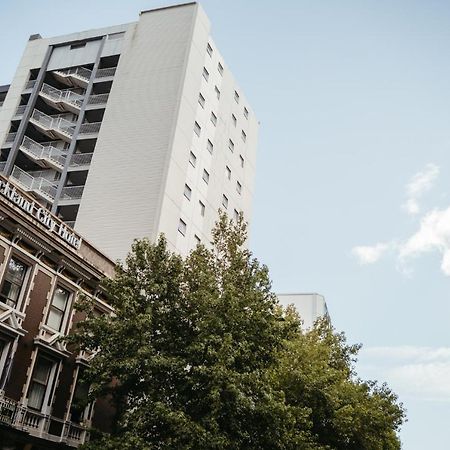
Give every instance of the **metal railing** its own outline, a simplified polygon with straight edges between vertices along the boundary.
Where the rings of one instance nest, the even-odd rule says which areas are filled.
[[[96,122],[92,123],[85,123],[81,125],[79,132],[80,135],[89,134],[94,134],[99,132],[101,124],[101,122]]]
[[[27,82],[25,86],[25,90],[29,90],[33,89],[35,85],[37,80],[31,80]]]
[[[6,161],[2,161],[1,163],[0,161],[0,172],[3,172],[6,166]]]
[[[16,166],[14,166],[11,177],[27,191],[31,191],[35,192],[43,197],[48,200],[53,201],[56,195],[57,189],[57,184],[46,179],[41,176],[36,177],[28,173]]]
[[[11,399],[1,396],[0,399],[0,423],[27,432],[31,435],[43,438],[55,442],[63,442],[75,447],[84,443],[88,435],[87,428],[69,421],[65,421],[49,415],[31,409]],[[57,424],[60,426],[53,427],[60,432],[56,433],[51,432],[52,429],[51,424]]]
[[[20,147],[21,150],[29,154],[36,159],[43,159],[48,160],[59,166],[61,168],[63,168],[65,163],[66,157],[66,153],[55,147],[49,143],[42,144],[38,143],[26,136],[25,136],[22,143]]]
[[[75,127],[75,123],[69,121],[59,116],[49,116],[36,109],[32,113],[30,120],[35,123],[36,123],[49,130],[56,130],[61,132],[70,137],[72,137],[74,133]]]
[[[5,143],[10,143],[14,142],[15,138],[17,134],[16,132],[12,133],[8,133],[5,140]]]
[[[91,70],[83,67],[78,67],[74,68],[59,70],[55,70],[54,73],[56,73],[61,76],[66,77],[75,77],[83,80],[84,81],[88,82],[91,76],[92,72]]]
[[[78,108],[81,108],[83,102],[84,96],[76,93],[68,89],[64,90],[60,90],[54,87],[44,83],[42,87],[40,93],[48,97],[55,102],[63,102],[68,103]]]
[[[114,68],[106,68],[98,69],[96,73],[96,77],[97,79],[100,78],[113,77],[115,74],[117,67],[112,67]]]
[[[108,92],[103,94],[91,95],[88,100],[88,105],[95,105],[106,104],[109,96]]]
[[[93,153],[76,153],[78,154],[73,154],[69,164],[70,167],[84,166],[90,164],[92,159]]]
[[[61,197],[60,200],[76,200],[81,199],[83,193],[84,187],[85,186],[67,186],[62,189]]]

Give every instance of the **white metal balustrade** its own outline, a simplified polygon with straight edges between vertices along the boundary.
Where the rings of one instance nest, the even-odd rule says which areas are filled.
[[[0,424],[26,432],[31,435],[45,439],[54,442],[64,443],[70,446],[75,447],[84,443],[88,437],[87,428],[69,421],[65,421],[57,418],[31,409],[11,399],[9,399],[1,395],[0,398]],[[52,430],[51,424],[56,424],[55,430],[60,431],[55,434]]]
[[[48,201],[53,202],[56,195],[57,189],[57,182],[48,180],[42,176],[34,176],[30,174],[16,166],[15,165],[11,174],[11,178],[23,187],[24,190],[35,193],[41,197]],[[35,172],[34,175],[43,174],[42,172]]]
[[[67,85],[74,86],[87,87],[92,74],[92,70],[82,67],[78,67],[74,68],[57,70],[53,71],[53,75],[60,81]]]
[[[26,91],[32,90],[34,87],[37,81],[38,80],[31,80],[27,82],[24,89]]]
[[[49,116],[36,109],[35,109],[32,114],[29,121],[47,135],[53,138],[60,138],[69,143],[73,136],[75,129],[75,123],[67,120],[60,116]]]
[[[61,197],[60,200],[77,200],[81,199],[83,193],[84,187],[85,186],[67,186],[62,189]]]
[[[27,105],[19,105],[14,114],[13,119],[16,118],[20,118],[24,113],[26,109]]]
[[[98,69],[95,76],[97,80],[98,79],[112,77],[114,77],[117,67],[113,67],[111,68],[106,68]]]
[[[71,158],[69,163],[69,167],[74,167],[85,166],[90,165],[92,159],[93,153],[75,153]]]
[[[3,144],[2,143],[2,148],[7,148],[12,146],[12,144],[14,141],[17,134],[18,133],[14,132],[12,133],[8,133]]]
[[[76,93],[68,89],[64,90],[60,90],[54,87],[44,83],[41,89],[40,94],[43,99],[49,104],[55,108],[61,111],[68,110],[72,112],[78,113],[82,105],[84,97],[83,95]]]
[[[49,165],[60,170],[64,168],[67,153],[49,143],[38,143],[26,136],[25,136],[21,145],[19,148],[26,154],[32,158],[37,164],[46,167]]]
[[[99,132],[101,124],[101,122],[96,122],[92,123],[85,123],[81,125],[79,132],[80,135],[86,135],[95,134]]]
[[[109,96],[108,92],[103,94],[101,94],[91,95],[88,99],[87,105],[88,109],[90,107],[104,105],[107,103]]]

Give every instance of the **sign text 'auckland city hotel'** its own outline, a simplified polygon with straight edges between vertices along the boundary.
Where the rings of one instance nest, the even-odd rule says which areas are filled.
[[[31,216],[36,219],[52,233],[56,234],[57,236],[76,249],[79,249],[81,244],[81,238],[76,235],[68,229],[64,223],[53,216],[50,213],[47,209],[26,198],[17,190],[15,186],[7,181],[0,179],[0,195],[5,198]]]

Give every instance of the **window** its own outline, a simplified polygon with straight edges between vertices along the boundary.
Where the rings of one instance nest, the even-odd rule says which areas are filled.
[[[184,237],[186,233],[186,228],[187,228],[186,224],[180,217],[179,221],[178,230]]]
[[[222,204],[226,210],[228,207],[228,198],[224,195],[223,194],[222,200]]]
[[[80,366],[78,373],[76,385],[73,396],[70,408],[70,418],[71,422],[80,423],[86,418],[86,409],[89,410],[89,400],[88,396],[89,392],[89,384],[83,380],[83,375],[82,377],[83,370]]]
[[[185,184],[184,189],[184,195],[189,201],[191,200],[192,190],[187,184]]]
[[[201,239],[195,234],[194,236],[196,243],[196,245],[199,245],[201,243]]]
[[[217,124],[217,116],[213,113],[215,112],[211,112],[211,121],[215,127]]]
[[[195,154],[191,151],[189,157],[189,163],[194,167],[196,166],[196,162],[197,158]]]
[[[218,71],[221,74],[219,75],[223,75],[224,68],[223,67],[221,63],[219,62],[217,67]]]
[[[51,373],[54,363],[46,358],[39,356],[36,360],[33,371],[28,393],[28,407],[37,410],[41,410],[43,405]]]
[[[215,92],[217,99],[220,99],[220,91],[216,85],[215,87]]]
[[[54,292],[47,319],[46,324],[47,325],[56,331],[61,331],[62,326],[70,294],[67,290],[57,286]]]
[[[29,268],[15,257],[11,257],[5,275],[0,294],[0,300],[4,303],[13,308],[17,307],[21,295],[24,287],[26,274]]]
[[[235,128],[237,124],[237,120],[235,115],[233,113],[232,116],[232,122],[234,126]]]
[[[81,42],[79,43],[75,43],[71,45],[70,46],[70,50],[76,49],[83,48],[86,46],[86,42]]]
[[[204,108],[205,103],[205,99],[201,93],[199,93],[198,103],[199,103],[202,108]]]
[[[203,71],[203,77],[207,82],[209,78],[209,73],[207,69],[204,66]]]
[[[235,91],[234,94],[234,100],[237,102],[235,103],[239,103],[240,97],[237,91]]]
[[[205,168],[203,171],[202,179],[206,182],[204,183],[208,184],[209,182],[209,174],[206,170]]]
[[[207,52],[210,57],[212,57],[213,50],[210,44],[208,42],[207,47]]]
[[[246,119],[248,119],[249,113],[247,108],[245,106],[244,109],[244,115]]]
[[[244,159],[242,155],[240,155],[240,164],[243,169],[244,166]]]
[[[205,213],[205,206],[203,202],[201,201],[199,201],[200,211],[201,216],[204,217]]]
[[[197,123],[199,122],[195,122],[194,127],[194,131],[197,136],[200,136],[201,130],[201,126]]]
[[[229,141],[228,146],[231,151],[234,152],[234,143],[230,138]]]
[[[240,195],[242,192],[242,186],[240,182],[238,180],[236,186],[236,190]]]
[[[214,147],[212,142],[208,139],[207,142],[207,149],[211,155],[213,152],[213,147]]]
[[[231,170],[227,165],[226,167],[226,178],[229,180],[231,180]]]
[[[247,136],[245,132],[244,131],[243,129],[241,132],[241,137],[244,143],[245,141],[246,143]]]

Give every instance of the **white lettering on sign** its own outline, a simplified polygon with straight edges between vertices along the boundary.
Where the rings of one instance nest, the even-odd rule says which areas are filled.
[[[49,211],[33,201],[28,200],[17,191],[15,186],[6,181],[0,179],[0,194],[5,198],[36,219],[52,233],[56,235],[65,242],[79,250],[82,239],[70,230],[64,223],[53,216]]]

